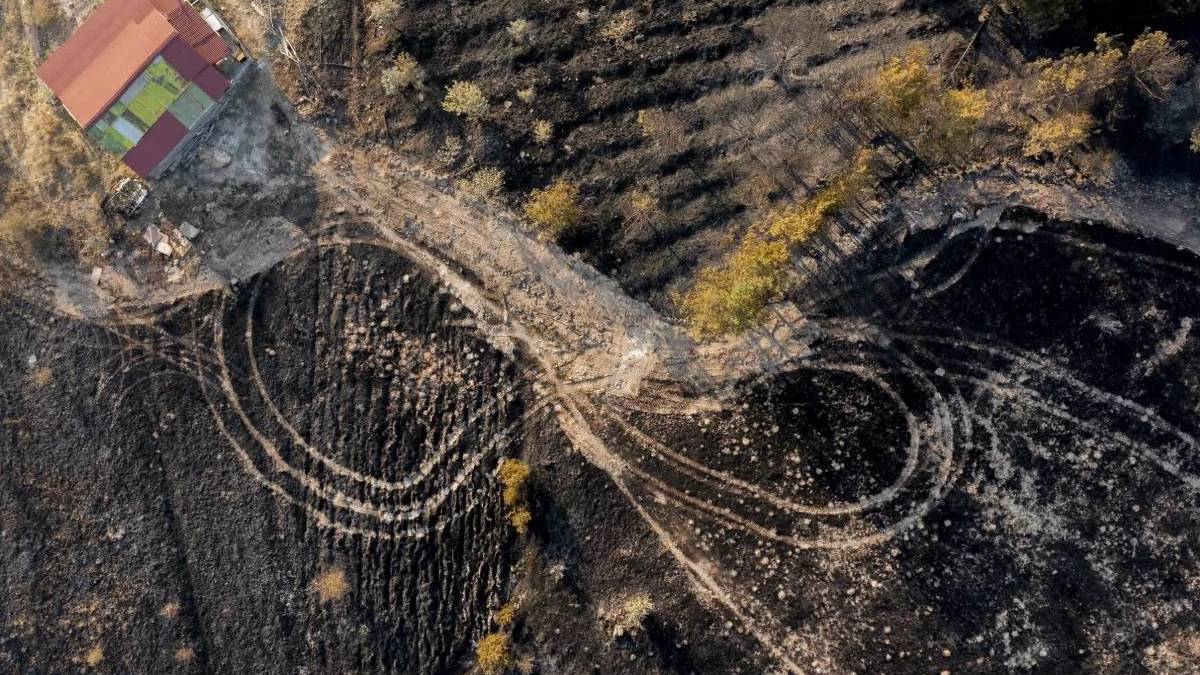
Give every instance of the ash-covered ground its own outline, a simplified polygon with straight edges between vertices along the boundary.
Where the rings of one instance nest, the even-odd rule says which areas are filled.
[[[537,612],[564,613],[544,635],[529,634],[522,610],[523,655],[534,655],[544,672],[573,672],[618,661],[636,673],[691,663],[736,664],[739,658],[708,633],[717,620],[692,597],[666,554],[650,546],[646,527],[617,495],[604,492],[605,474],[573,455],[553,419],[551,401],[533,390],[526,365],[489,347],[474,330],[471,316],[434,277],[383,247],[346,244],[313,247],[227,294],[209,294],[160,311],[148,325],[94,325],[55,315],[17,298],[5,298],[0,350],[12,375],[2,384],[3,434],[0,449],[0,671],[25,673],[460,672],[471,666],[473,648],[503,604],[537,572],[536,591],[521,601],[534,627]],[[686,618],[683,627],[668,615],[651,623],[634,659],[594,624],[597,603],[652,569],[664,581],[654,589],[659,605]],[[537,519],[527,552],[507,521],[494,472],[502,457],[537,456]],[[692,657],[688,637],[701,645],[701,657]]]
[[[998,672],[1181,673],[1200,668],[1194,598],[1198,580],[1195,417],[1200,404],[1195,333],[1197,260],[1193,255],[1094,225],[1072,226],[1010,220],[1001,229],[927,233],[882,256],[864,293],[876,303],[869,309],[858,296],[811,303],[821,335],[810,356],[749,384],[727,412],[690,416],[610,407],[607,434],[636,468],[642,499],[694,559],[715,570],[731,604],[802,670],[814,672]]]
[[[428,272],[375,243],[315,245],[226,294],[211,294],[159,311],[149,323],[101,326],[52,315],[17,298],[6,298],[0,347],[5,366],[0,503],[0,669],[19,673],[302,672],[457,673],[471,668],[473,649],[503,603],[518,602],[512,649],[538,672],[898,672],[1189,672],[1200,665],[1196,612],[1197,377],[1195,256],[1095,225],[1048,224],[1013,218],[1002,227],[921,234],[875,257],[867,292],[812,301],[809,315],[819,334],[810,355],[744,385],[725,411],[680,416],[614,399],[594,398],[597,434],[627,465],[620,482],[573,450],[555,418],[558,402],[525,356],[499,353],[480,337],[469,312]],[[532,533],[519,538],[508,524],[494,470],[501,459],[520,455],[532,464]],[[607,603],[632,591],[649,593],[655,608],[640,630],[615,639],[601,617]]]

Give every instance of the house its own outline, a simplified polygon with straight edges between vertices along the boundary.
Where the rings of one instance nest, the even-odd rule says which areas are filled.
[[[141,177],[154,177],[173,162],[190,137],[208,122],[227,91],[245,53],[224,24],[207,7],[199,11],[191,4],[177,0],[107,0],[37,69],[37,73],[90,138],[109,151],[121,156],[124,162]]]

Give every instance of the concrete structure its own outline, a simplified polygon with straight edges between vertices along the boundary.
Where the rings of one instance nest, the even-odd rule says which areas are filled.
[[[38,75],[91,138],[107,150],[121,156],[124,162],[142,177],[154,176],[170,163],[189,136],[201,130],[229,88],[239,60],[245,55],[225,24],[208,8],[197,9],[181,0],[107,0],[37,70]]]

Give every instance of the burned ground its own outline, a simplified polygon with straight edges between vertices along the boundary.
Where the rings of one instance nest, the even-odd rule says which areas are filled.
[[[1195,664],[1195,457],[1192,420],[1198,407],[1193,285],[1200,266],[1194,256],[1105,228],[1020,221],[995,229],[916,237],[876,259],[872,285],[884,308],[855,316],[836,297],[811,311],[823,333],[810,356],[746,384],[727,411],[681,416],[641,410],[628,400],[596,399],[597,427],[609,448],[628,462],[632,504],[614,488],[607,473],[571,451],[529,369],[475,337],[470,315],[427,273],[375,244],[329,244],[292,258],[228,296],[208,296],[161,314],[155,327],[81,325],[9,300],[3,350],[14,377],[4,384],[5,483],[3,488],[5,665],[26,672],[65,672],[102,652],[99,672],[290,672],[300,666],[380,672],[458,671],[499,602],[520,599],[515,647],[546,672],[752,672],[761,639],[785,658],[816,672],[869,671],[1179,672]],[[533,548],[515,547],[491,470],[501,456],[522,455],[535,466]],[[685,571],[662,550],[636,510],[663,526],[672,545],[712,570],[740,618],[696,603]],[[647,590],[657,605],[644,631],[613,641],[596,617],[601,605],[631,588]]]
[[[340,128],[373,143],[386,143],[432,167],[463,178],[481,166],[505,171],[504,200],[516,206],[528,191],[562,178],[582,185],[586,221],[561,241],[564,247],[615,278],[633,296],[670,309],[669,294],[686,286],[697,266],[719,258],[730,249],[732,227],[771,205],[803,192],[835,171],[864,141],[857,130],[838,127],[847,117],[841,98],[875,66],[919,42],[940,53],[965,40],[950,28],[973,25],[976,15],[966,7],[950,11],[918,3],[830,2],[798,6],[775,2],[675,2],[597,7],[581,3],[404,3],[395,18],[383,23],[367,19],[371,4],[326,0],[288,5],[287,31],[303,61],[304,84],[294,87],[310,112],[327,112]],[[490,110],[480,123],[461,120],[440,108],[447,85],[456,80],[477,82],[490,100]],[[387,95],[379,79],[400,52],[411,54],[425,71],[422,85]],[[537,119],[554,124],[550,142],[539,145],[531,133]],[[629,33],[619,38],[605,37],[606,27],[625,18],[632,22]],[[512,20],[528,20],[529,28],[517,38],[507,30]]]
[[[734,603],[804,668],[819,672],[1183,672],[1196,667],[1194,593],[1200,568],[1195,527],[1197,385],[1200,374],[1192,328],[1199,306],[1193,290],[1200,263],[1191,253],[1097,227],[1019,222],[998,229],[920,236],[896,250],[871,287],[881,306],[866,316],[845,313],[858,302],[812,308],[822,333],[811,354],[778,373],[748,383],[730,411],[685,417],[629,408],[609,410],[606,433],[633,466],[644,503],[698,559],[720,568]],[[927,257],[933,241],[945,242],[935,256]]]
[[[768,355],[713,369],[711,351],[587,267],[523,235],[509,215],[460,201],[453,185],[405,162],[410,154],[460,180],[482,165],[506,170],[506,203],[560,176],[583,184],[588,217],[563,243],[661,309],[696,267],[727,250],[745,220],[827,178],[871,133],[840,117],[846,92],[887,57],[922,43],[944,58],[962,46],[978,16],[971,3],[837,1],[807,4],[711,2],[616,4],[580,16],[578,3],[397,3],[393,19],[369,18],[379,3],[324,0],[287,4],[283,19],[304,69],[292,72],[300,112],[327,114],[327,148],[262,73],[222,119],[198,161],[160,183],[164,216],[200,225],[206,262],[250,258],[220,271],[231,288],[159,305],[147,298],[127,321],[69,319],[21,298],[0,299],[0,422],[0,669],[21,672],[464,672],[486,632],[511,634],[515,659],[546,672],[1186,672],[1198,670],[1195,414],[1198,410],[1196,256],[1094,224],[1049,223],[1032,210],[1011,209],[995,228],[974,220],[977,193],[945,203],[948,226],[922,231],[874,226],[923,218],[865,200],[795,252],[797,294],[771,314],[798,317],[794,332],[739,335]],[[531,464],[529,535],[515,534],[495,469],[508,456]],[[481,123],[458,120],[439,108],[447,83],[478,81],[492,105]],[[383,96],[378,75],[404,50],[425,70],[422,85]],[[605,611],[632,594],[646,594],[654,609],[619,637]],[[882,185],[880,193],[927,190],[938,181],[910,156],[913,183]],[[731,388],[695,386],[694,372],[723,382],[768,368]],[[550,144],[537,145],[529,131],[539,118],[555,124]],[[1187,218],[1145,231],[1190,235]],[[501,626],[499,607],[515,608],[515,620]]]
[[[716,620],[693,598],[670,557],[646,545],[651,535],[598,470],[573,454],[551,417],[550,400],[534,393],[525,367],[477,337],[470,315],[430,274],[375,244],[318,246],[249,281],[237,293],[207,295],[160,312],[151,325],[92,325],[52,315],[13,297],[4,302],[3,359],[20,375],[5,382],[0,530],[4,539],[0,661],[4,669],[27,673],[92,672],[459,672],[497,607],[517,589],[536,587],[521,611],[522,651],[572,673],[592,667],[678,673],[679,663],[737,663],[741,658],[711,632]],[[544,559],[522,562],[492,474],[502,456],[529,456],[537,472],[535,540],[545,540]],[[664,579],[651,590],[666,613],[647,637],[614,645],[595,623],[596,607],[653,568]]]

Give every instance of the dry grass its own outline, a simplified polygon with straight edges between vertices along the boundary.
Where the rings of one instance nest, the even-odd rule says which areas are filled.
[[[60,11],[58,3],[53,0],[32,0],[30,12],[30,19],[34,25],[40,28],[47,28],[60,18]]]
[[[173,656],[176,662],[186,664],[192,662],[195,658],[195,650],[190,646],[184,646],[178,647]]]
[[[176,602],[168,602],[160,610],[160,615],[164,618],[171,620],[177,618],[181,609],[180,603]]]
[[[18,22],[10,21],[0,31],[0,198],[6,207],[0,212],[0,254],[25,266],[30,273],[37,271],[39,260],[53,248],[44,246],[47,232],[57,230],[66,233],[71,245],[66,248],[82,259],[94,257],[107,244],[108,230],[99,207],[106,179],[111,181],[128,174],[116,157],[92,146],[78,127],[46,102],[47,94],[37,82],[27,47]]]
[[[44,389],[50,386],[54,381],[53,371],[47,367],[41,367],[34,370],[30,375],[30,382],[36,389]]]
[[[102,647],[98,645],[94,645],[84,653],[82,661],[85,665],[91,668],[95,668],[98,666],[104,661],[105,655]]]
[[[336,568],[322,574],[312,582],[312,589],[321,602],[330,602],[338,600],[345,596],[349,590],[349,584],[344,570]]]

